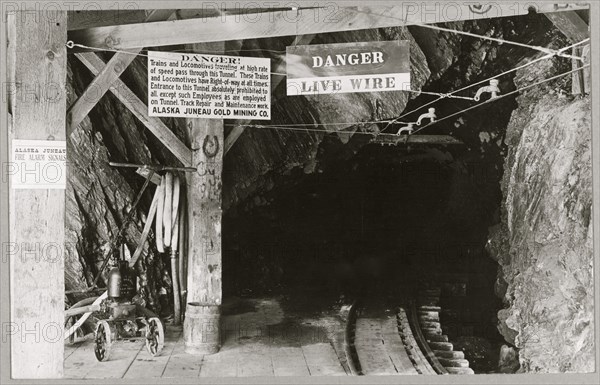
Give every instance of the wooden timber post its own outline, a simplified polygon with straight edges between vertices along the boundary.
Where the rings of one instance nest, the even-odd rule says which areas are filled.
[[[64,252],[65,188],[14,189],[19,173],[9,176],[10,277],[11,321],[9,327],[11,350],[11,376],[20,379],[61,378],[63,374],[64,284]],[[66,68],[67,11],[18,12],[8,15],[10,79],[15,85],[14,92],[10,94],[12,113],[9,145],[15,140],[43,140],[64,141],[66,136]],[[14,167],[27,167],[20,175],[35,173],[38,182],[44,182],[44,173],[40,171],[39,164],[28,164],[24,162],[19,166],[16,161]]]
[[[565,12],[560,12],[546,13],[545,15],[554,25],[562,33],[568,38],[571,43],[576,43],[582,41],[590,36],[589,25],[574,11],[567,11]],[[582,94],[590,93],[590,67],[573,73],[572,78],[572,95]],[[589,53],[590,47],[589,41],[587,44],[577,46],[572,48],[572,55],[584,58],[584,62],[574,59],[572,61],[572,66],[573,70],[580,68],[584,65],[590,63],[590,57]]]
[[[192,354],[212,354],[218,352],[220,345],[220,306],[222,302],[222,255],[221,251],[222,183],[224,128],[222,119],[188,119],[187,124],[190,131],[192,154],[191,166],[197,168],[196,173],[187,173],[188,231],[188,275],[186,311],[184,325],[185,352]],[[211,54],[224,51],[224,43],[217,43],[192,45],[194,51],[199,52],[206,49]]]

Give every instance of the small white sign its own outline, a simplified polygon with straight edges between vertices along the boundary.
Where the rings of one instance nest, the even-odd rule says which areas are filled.
[[[66,189],[66,141],[30,140],[20,140],[14,139],[12,143],[11,161],[4,170],[10,178],[11,189]]]
[[[270,120],[271,100],[271,82],[270,59],[262,58],[170,52],[150,52],[148,54],[148,116],[195,118]]]

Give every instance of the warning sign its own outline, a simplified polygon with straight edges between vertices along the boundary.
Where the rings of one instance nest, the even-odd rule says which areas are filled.
[[[408,41],[375,41],[366,42],[314,45],[288,46],[286,50],[287,80],[287,95],[311,95],[344,93],[410,90],[410,47]]]
[[[235,119],[240,118],[252,120],[270,120],[271,84],[270,59],[261,58],[168,52],[148,52],[148,116],[161,116],[170,117]]]
[[[12,148],[11,161],[7,166],[7,174],[9,175],[11,188],[16,189],[66,189],[66,141],[28,140],[12,140]]]

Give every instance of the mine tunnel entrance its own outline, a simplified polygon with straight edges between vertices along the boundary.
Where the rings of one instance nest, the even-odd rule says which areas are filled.
[[[72,132],[67,135],[71,167],[68,180],[65,236],[74,246],[64,270],[67,303],[77,316],[92,299],[91,290],[111,288],[108,264],[114,254],[135,268],[138,295],[126,304],[110,299],[116,314],[130,315],[131,306],[145,306],[176,328],[166,331],[183,335],[180,347],[188,354],[213,354],[222,347],[225,354],[215,360],[203,359],[200,376],[210,372],[211,363],[219,363],[221,375],[277,374],[276,359],[283,351],[297,356],[289,367],[305,362],[302,374],[357,374],[351,363],[372,366],[359,374],[381,374],[381,360],[387,374],[454,374],[554,370],[558,351],[561,371],[570,371],[573,356],[553,335],[570,336],[579,348],[588,339],[591,309],[590,270],[584,257],[591,247],[581,234],[591,234],[588,153],[585,70],[563,54],[584,43],[584,34],[589,18],[580,21],[580,31],[561,32],[559,16],[538,14],[529,6],[520,16],[472,20],[429,28],[398,19],[393,26],[375,28],[376,15],[359,18],[348,8],[353,21],[367,20],[369,29],[289,36],[245,38],[216,45],[217,52],[270,63],[271,85],[264,81],[270,120],[222,115],[176,116],[148,119],[139,107],[155,93],[148,54],[141,54],[121,76],[128,87],[106,94],[94,109],[72,121],[74,108],[65,112]],[[296,60],[287,49],[366,45],[407,42],[410,54],[397,56],[410,74],[410,90],[292,95],[285,90]],[[104,76],[120,54],[98,52],[97,66],[80,54],[67,57],[68,106],[86,100],[97,72]],[[185,52],[205,55],[209,45],[187,43],[164,48],[167,57]],[[257,352],[265,353],[259,362],[242,365],[232,350]],[[573,95],[574,67],[578,67],[579,98]],[[76,317],[66,317],[66,330],[77,331]],[[551,286],[557,286],[556,297],[541,306]],[[139,97],[133,109],[121,92]],[[559,301],[570,304],[577,299],[576,310],[557,307]],[[178,9],[176,22],[191,22]],[[92,317],[85,328],[94,331],[97,320]],[[71,369],[81,365],[71,357]],[[561,231],[545,223],[559,223]]]
[[[295,170],[278,185],[251,200],[234,214],[224,217],[224,295],[256,297],[278,295],[304,296],[324,305],[362,299],[366,301],[393,298],[391,302],[412,299],[420,288],[435,286],[442,288],[441,304],[445,310],[442,316],[449,337],[479,351],[481,361],[473,367],[489,365],[491,371],[498,360],[488,354],[503,341],[496,329],[495,313],[503,306],[493,292],[498,265],[485,252],[488,227],[498,220],[500,193],[498,185],[499,175],[495,167],[453,160],[464,148],[449,151],[423,147],[392,147],[368,144],[348,161],[339,162],[320,173],[305,174],[302,169]]]

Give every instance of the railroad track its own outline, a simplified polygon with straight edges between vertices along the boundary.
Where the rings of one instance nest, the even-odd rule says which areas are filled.
[[[427,304],[418,306],[414,303],[391,309],[380,303],[372,303],[366,304],[354,303],[350,310],[346,326],[345,348],[348,364],[353,375],[433,375],[456,374],[474,374],[462,352],[454,352],[452,345],[442,331],[439,321],[439,307]],[[426,295],[436,294],[431,292]]]

